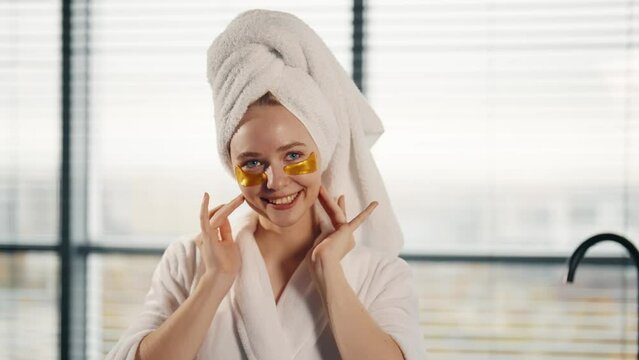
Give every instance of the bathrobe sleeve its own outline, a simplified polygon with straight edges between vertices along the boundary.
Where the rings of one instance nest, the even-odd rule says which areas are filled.
[[[165,251],[152,276],[150,289],[145,298],[142,313],[135,318],[116,344],[106,356],[106,360],[134,360],[139,344],[143,338],[161,325],[187,298],[194,271],[190,259],[193,251],[183,240],[177,240],[170,244]]]
[[[386,256],[380,263],[371,287],[375,289],[372,293],[374,298],[369,307],[369,312],[380,328],[392,337],[400,347],[406,360],[424,360],[427,356],[419,321],[419,310],[418,299],[415,289],[412,270],[406,261],[398,257]]]

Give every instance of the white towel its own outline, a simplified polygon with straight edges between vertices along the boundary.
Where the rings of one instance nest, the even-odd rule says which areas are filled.
[[[334,197],[345,194],[347,218],[352,219],[372,201],[378,201],[379,205],[368,219],[354,234],[357,242],[397,255],[403,246],[403,237],[380,174],[369,149],[384,131],[381,121],[352,80],[322,40],[306,23],[288,12],[254,9],[239,14],[213,42],[207,52],[207,74],[213,95],[219,155],[229,174],[234,177],[228,146],[232,135],[249,105],[269,91],[306,126],[317,145],[321,155],[322,183]]]

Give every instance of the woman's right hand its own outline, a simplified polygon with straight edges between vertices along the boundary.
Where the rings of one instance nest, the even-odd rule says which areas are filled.
[[[243,195],[239,195],[228,203],[220,205],[209,211],[209,194],[205,192],[201,207],[200,220],[201,231],[196,240],[196,244],[199,248],[202,259],[205,265],[205,272],[204,276],[214,278],[221,278],[217,281],[224,279],[228,281],[230,286],[239,272],[241,264],[241,257],[239,247],[232,237],[232,232],[228,216],[238,207],[243,203],[244,199]]]

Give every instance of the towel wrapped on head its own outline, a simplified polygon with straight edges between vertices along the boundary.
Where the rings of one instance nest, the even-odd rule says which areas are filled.
[[[254,9],[239,14],[214,41],[207,50],[207,75],[213,94],[218,150],[222,162],[229,174],[234,176],[229,147],[230,140],[249,105],[269,91],[304,124],[319,149],[323,184],[333,196],[345,194],[347,218],[351,219],[373,200],[380,204],[355,233],[356,242],[397,255],[403,246],[402,233],[390,202],[381,176],[370,151],[371,147],[384,130],[380,120],[366,99],[323,41],[307,24],[292,14],[273,10]],[[327,216],[323,211],[319,211],[318,216]],[[322,207],[316,202],[316,210]]]

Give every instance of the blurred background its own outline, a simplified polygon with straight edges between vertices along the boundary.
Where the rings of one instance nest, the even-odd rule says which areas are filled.
[[[198,212],[203,191],[210,192],[213,204],[228,201],[237,193],[237,185],[223,170],[217,157],[211,91],[206,80],[206,49],[238,12],[259,6],[294,13],[316,30],[353,78],[383,120],[386,131],[372,149],[404,231],[405,245],[401,255],[413,266],[428,359],[634,359],[637,350],[636,271],[620,246],[602,244],[590,250],[572,285],[563,284],[567,258],[581,241],[599,232],[613,232],[639,242],[639,1],[543,0],[283,1],[127,0],[0,0],[0,359],[103,359],[142,306],[152,273],[169,241],[199,233]]]

